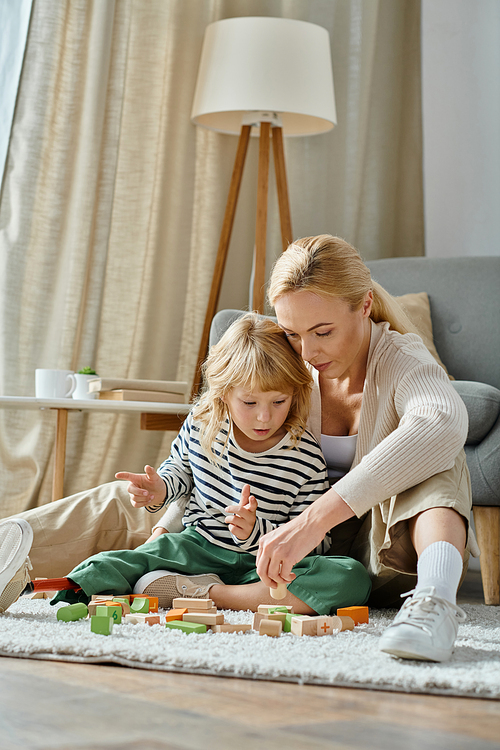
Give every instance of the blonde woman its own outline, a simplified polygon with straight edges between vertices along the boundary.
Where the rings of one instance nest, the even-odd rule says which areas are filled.
[[[397,302],[375,282],[355,249],[340,238],[324,235],[297,240],[277,260],[272,274],[268,296],[290,345],[307,363],[315,381],[308,427],[321,443],[329,471],[331,488],[299,517],[261,538],[257,564],[258,574],[267,585],[294,581],[293,567],[331,530],[334,552],[354,556],[365,564],[372,578],[373,590],[370,602],[377,606],[394,605],[395,596],[414,588],[396,618],[381,638],[381,650],[403,658],[439,661],[450,658],[459,623],[466,616],[456,605],[456,593],[468,559],[468,533],[471,498],[469,479],[463,449],[467,433],[467,412],[444,371],[431,356]]]
[[[218,608],[255,609],[269,598],[269,590],[256,573],[256,555],[261,537],[299,515],[327,488],[325,463],[318,443],[305,429],[309,408],[312,379],[301,358],[290,348],[281,329],[273,321],[249,314],[235,322],[211,351],[205,364],[205,391],[194,406],[172,446],[170,457],[156,470],[147,466],[145,474],[118,473],[117,478],[129,481],[128,491],[135,506],[155,510],[166,502],[184,501],[183,532],[167,534],[161,519],[148,542],[134,549],[101,552],[73,568],[54,601],[83,601],[100,592],[143,593],[159,596],[160,607],[171,607],[172,599],[179,596],[204,597],[209,594]],[[316,546],[315,553],[296,563],[295,578],[283,602],[293,606],[296,613],[331,614],[340,606],[366,603],[370,590],[370,579],[362,564],[348,557],[320,556],[331,547],[327,532]]]

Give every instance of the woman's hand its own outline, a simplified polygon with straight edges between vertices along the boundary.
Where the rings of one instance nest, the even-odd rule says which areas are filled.
[[[232,534],[242,541],[248,539],[254,527],[256,518],[257,502],[255,497],[250,494],[250,485],[245,485],[242,490],[240,504],[226,507],[226,512],[233,514],[226,517],[225,522],[229,527]]]
[[[319,545],[328,531],[334,526],[355,515],[353,511],[335,491],[331,488],[294,519],[263,536],[259,542],[259,549],[256,561],[258,575],[267,586],[274,588],[277,583],[291,583],[296,577],[292,570],[293,566],[301,560]]]
[[[138,474],[126,472],[119,472],[115,474],[116,478],[121,480],[130,481],[127,490],[129,492],[131,504],[137,508],[146,506],[154,503],[160,505],[165,500],[166,494],[166,487],[164,482],[152,466],[145,465],[145,474]]]

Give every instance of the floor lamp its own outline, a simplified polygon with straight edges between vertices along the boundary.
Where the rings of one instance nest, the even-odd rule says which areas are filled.
[[[240,134],[222,228],[193,384],[193,395],[198,391],[201,381],[201,366],[207,352],[211,322],[217,308],[250,135],[259,136],[259,156],[257,186],[257,205],[252,308],[263,313],[264,305],[268,187],[271,135],[274,159],[283,251],[293,241],[282,136],[304,136],[326,132],[336,124],[336,116],[329,36],[327,30],[315,24],[291,19],[264,17],[235,17],[211,23],[205,32],[191,117],[193,123],[222,133]]]

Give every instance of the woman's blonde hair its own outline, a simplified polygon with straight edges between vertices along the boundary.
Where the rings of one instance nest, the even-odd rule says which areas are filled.
[[[245,388],[250,393],[254,391],[268,392],[275,391],[292,394],[291,406],[284,426],[292,437],[292,445],[296,445],[305,429],[309,410],[312,378],[302,359],[290,346],[282,329],[269,318],[263,318],[254,313],[248,313],[236,320],[227,330],[218,342],[212,346],[203,366],[204,386],[201,394],[193,406],[193,417],[201,422],[200,441],[210,460],[217,462],[218,457],[214,449],[214,442],[227,417],[231,420],[231,416],[222,398],[235,387]]]
[[[373,292],[373,301],[370,316],[374,322],[388,321],[391,329],[403,333],[419,333],[399,303],[379,284],[372,280],[370,271],[361,258],[356,249],[343,239],[328,234],[304,238],[293,242],[275,263],[271,277],[268,294],[269,301],[273,306],[280,297],[291,291],[306,290],[325,297],[332,296],[343,300],[348,303],[353,311],[360,310],[369,290]]]

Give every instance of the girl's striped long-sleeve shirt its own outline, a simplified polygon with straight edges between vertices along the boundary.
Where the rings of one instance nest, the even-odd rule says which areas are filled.
[[[184,526],[194,526],[201,535],[211,542],[226,549],[238,549],[256,555],[260,537],[297,516],[328,489],[326,464],[317,441],[309,432],[305,432],[297,445],[293,446],[289,433],[275,447],[260,453],[250,453],[240,448],[231,431],[225,447],[229,423],[223,426],[215,442],[215,448],[221,463],[213,464],[200,444],[200,426],[190,412],[172,446],[170,455],[157,471],[166,483],[166,502],[187,501],[182,521]],[[247,483],[258,503],[256,523],[247,540],[240,540],[232,534],[224,520],[226,507],[240,503],[242,489]],[[328,535],[314,552],[321,555],[331,547]]]

